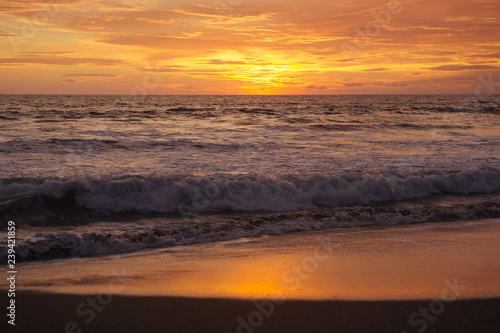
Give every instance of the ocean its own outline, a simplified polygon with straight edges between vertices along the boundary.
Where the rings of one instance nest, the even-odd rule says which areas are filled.
[[[193,244],[220,242],[242,238],[326,229],[395,225],[428,222],[452,222],[500,217],[500,96],[428,95],[316,96],[176,96],[0,95],[0,214],[5,222],[12,220],[16,223],[16,255],[18,261],[49,260],[84,256],[107,255]],[[7,240],[0,240],[0,262],[6,262]]]

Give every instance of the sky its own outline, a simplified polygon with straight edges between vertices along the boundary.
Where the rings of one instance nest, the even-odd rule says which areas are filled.
[[[498,93],[500,89],[500,1],[496,0],[272,0],[134,0],[117,1],[78,0],[0,0],[0,93],[7,94],[214,94],[365,94]]]

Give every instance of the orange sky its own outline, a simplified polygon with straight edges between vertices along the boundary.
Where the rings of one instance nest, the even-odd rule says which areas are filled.
[[[500,0],[415,0],[387,1],[365,0],[150,0],[101,1],[95,0],[37,0],[0,1],[0,93],[126,94],[284,94],[459,93],[472,93],[484,81],[500,82]]]

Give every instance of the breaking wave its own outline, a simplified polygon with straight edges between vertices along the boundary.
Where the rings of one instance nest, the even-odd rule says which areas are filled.
[[[500,217],[500,199],[496,197],[467,203],[443,204],[417,204],[407,203],[407,207],[389,206],[365,206],[341,207],[294,212],[238,215],[224,215],[195,217],[186,222],[181,219],[148,219],[148,223],[129,223],[118,226],[96,228],[95,225],[84,226],[71,231],[40,232],[17,242],[16,247],[17,261],[54,259],[68,257],[117,254],[146,249],[226,241],[246,237],[254,237],[292,232],[320,230],[330,228],[360,227],[374,225],[390,225],[429,222],[470,220]],[[0,262],[5,262],[8,249],[6,244],[0,244]]]
[[[302,179],[293,177],[275,178],[268,178],[260,176],[208,177],[186,177],[180,178],[127,176],[118,179],[88,178],[75,180],[56,180],[38,179],[4,180],[0,187],[0,201],[10,201],[9,205],[3,204],[5,210],[7,206],[13,207],[12,200],[19,197],[28,195],[53,200],[64,200],[65,204],[71,203],[79,207],[102,213],[132,212],[151,213],[219,212],[224,211],[250,212],[263,211],[292,211],[322,207],[351,206],[428,197],[437,194],[460,194],[491,193],[500,191],[500,170],[493,168],[488,169],[471,169],[455,173],[412,176],[406,178],[344,175],[340,176],[316,176]]]

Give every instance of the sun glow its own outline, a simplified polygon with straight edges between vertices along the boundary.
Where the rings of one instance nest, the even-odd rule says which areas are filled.
[[[154,94],[311,94],[376,93],[473,93],[478,84],[478,77],[500,77],[498,43],[492,42],[500,30],[500,10],[497,2],[485,0],[474,4],[474,13],[470,12],[470,1],[462,0],[455,1],[431,0],[404,3],[401,8],[391,8],[379,1],[312,0],[306,3],[298,0],[269,2],[261,0],[228,5],[219,8],[215,3],[209,6],[200,5],[199,1],[149,2],[129,1],[125,4],[96,0],[52,1],[49,7],[30,1],[22,1],[17,6],[1,0],[5,5],[0,7],[0,69],[3,79],[0,85],[1,93],[76,93],[133,94],[151,71],[155,71],[157,85],[147,93]],[[423,24],[419,18],[427,15],[429,6],[439,9]]]
[[[249,283],[239,284],[235,285],[233,291],[235,296],[243,298],[255,298],[278,299],[283,299],[287,293],[286,288],[277,284],[262,282],[255,282]]]

